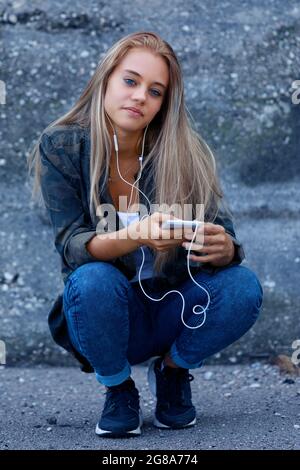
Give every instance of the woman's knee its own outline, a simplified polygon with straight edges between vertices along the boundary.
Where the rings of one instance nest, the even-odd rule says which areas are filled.
[[[252,270],[245,266],[238,266],[234,268],[235,274],[232,278],[232,288],[233,290],[231,294],[233,300],[236,304],[236,309],[238,309],[241,316],[243,312],[250,320],[250,324],[254,323],[258,317],[263,299],[263,290],[260,282],[256,274]]]
[[[247,267],[243,266],[239,266],[239,275],[238,280],[242,288],[242,294],[246,302],[254,306],[258,309],[260,308],[262,303],[263,297],[263,290],[260,282],[256,274],[252,270]]]
[[[110,263],[102,261],[92,262],[82,265],[72,273],[73,282],[80,293],[81,299],[92,297],[104,302],[107,297],[112,297],[115,293],[120,295],[125,294],[128,288],[128,281],[125,275],[117,268]]]
[[[70,311],[69,315],[74,316],[75,311],[76,321],[78,325],[89,325],[89,329],[94,329],[96,335],[96,330],[100,332],[106,329],[114,328],[120,325],[126,330],[129,316],[125,315],[128,295],[128,280],[118,269],[109,263],[101,262],[93,262],[82,265],[73,272],[65,287],[64,302],[66,308]]]

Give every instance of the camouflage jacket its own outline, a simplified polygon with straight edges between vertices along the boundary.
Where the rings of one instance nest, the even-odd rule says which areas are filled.
[[[63,282],[66,283],[68,277],[76,268],[85,263],[99,261],[88,252],[86,245],[92,237],[101,232],[101,228],[93,222],[89,209],[90,179],[89,175],[90,155],[90,137],[89,128],[83,128],[77,125],[70,126],[56,126],[43,133],[39,147],[41,158],[41,189],[46,208],[54,234],[54,243],[61,260],[61,271]],[[82,365],[82,371],[94,371],[89,364],[72,346],[68,336],[62,303],[62,294],[59,294],[49,314],[48,320],[51,333],[54,339],[58,344],[72,353]],[[186,249],[180,246],[177,249],[176,266],[172,263],[167,263],[164,269],[164,286],[171,287],[188,278]],[[236,238],[232,220],[219,214],[213,223],[223,226],[234,242],[235,254],[231,264],[240,264],[245,257],[242,245]],[[135,276],[136,272],[135,262],[133,252],[109,261],[122,271],[129,280]],[[144,167],[139,183],[139,189],[145,193],[152,204],[150,191],[153,181],[146,178],[150,168],[149,164]],[[99,187],[100,203],[113,205],[113,201],[107,187],[100,193],[104,177],[104,173],[100,178]],[[195,272],[200,269],[214,273],[220,268],[195,262],[191,264],[191,272]],[[116,231],[124,227],[116,211]],[[145,206],[150,207],[141,193],[140,200]]]

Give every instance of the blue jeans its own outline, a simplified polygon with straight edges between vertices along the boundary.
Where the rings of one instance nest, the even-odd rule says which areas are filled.
[[[90,363],[94,368],[97,380],[107,386],[117,385],[125,380],[131,373],[131,366],[145,361],[154,356],[160,356],[170,351],[171,359],[180,367],[191,369],[200,367],[203,360],[223,349],[241,337],[256,322],[262,302],[263,290],[257,277],[249,268],[239,265],[223,267],[214,274],[199,271],[193,278],[208,291],[211,299],[205,322],[200,328],[191,329],[186,327],[181,320],[182,300],[178,293],[172,292],[159,302],[148,299],[141,290],[139,283],[130,283],[124,274],[111,263],[100,261],[85,264],[73,271],[67,280],[63,296],[63,305],[72,344]],[[185,300],[184,321],[191,326],[197,326],[203,319],[203,315],[195,315],[192,310],[195,304],[206,306],[208,295],[189,278],[174,288],[181,292]],[[151,297],[158,299],[171,289],[151,291],[144,286],[145,291]]]

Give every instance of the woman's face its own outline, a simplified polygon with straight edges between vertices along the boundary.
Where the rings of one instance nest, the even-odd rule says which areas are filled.
[[[109,78],[105,95],[104,104],[105,110],[108,115],[116,127],[124,131],[135,132],[143,129],[148,125],[159,111],[164,100],[169,80],[169,75],[168,68],[165,62],[162,58],[143,48],[135,48],[130,50],[113,72]],[[130,107],[137,108],[143,114],[133,114],[124,108]]]

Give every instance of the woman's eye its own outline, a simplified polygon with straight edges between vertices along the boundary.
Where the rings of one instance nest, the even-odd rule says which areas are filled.
[[[135,81],[131,79],[124,79],[124,80],[127,84],[128,81],[133,82]]]
[[[154,93],[155,91],[155,96],[161,96],[161,93],[160,92],[156,90],[152,90]]]
[[[158,90],[152,89],[151,91],[155,92],[154,95],[155,96],[161,96],[161,94]],[[131,82],[135,83],[136,82],[132,79],[124,79],[125,82],[129,85],[131,85],[131,83],[127,83],[128,81]]]

